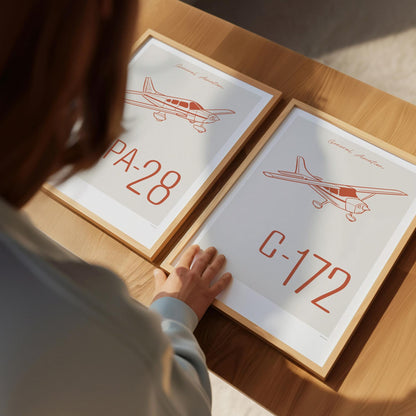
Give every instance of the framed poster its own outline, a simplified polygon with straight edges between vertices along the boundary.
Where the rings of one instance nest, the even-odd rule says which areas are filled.
[[[177,229],[257,126],[270,111],[280,98],[280,92],[218,63],[153,31],[148,31],[136,44],[129,66],[123,118],[124,133],[112,144],[96,166],[87,171],[77,174],[64,183],[53,187],[48,186],[47,191],[149,259],[153,260],[170,237]]]
[[[321,378],[325,378],[387,275],[415,227],[416,201],[416,158],[305,104],[292,100],[219,194],[167,258],[162,266],[168,271],[172,270],[184,248],[191,244],[199,244],[203,247],[214,246],[228,258],[226,268],[234,277],[231,286],[215,300],[214,305],[280,349]]]

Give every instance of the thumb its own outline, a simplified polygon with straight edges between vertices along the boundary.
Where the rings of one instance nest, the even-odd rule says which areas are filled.
[[[159,269],[154,269],[153,272],[153,274],[155,282],[155,286],[156,290],[162,286],[165,282],[167,278],[167,277],[163,270]]]

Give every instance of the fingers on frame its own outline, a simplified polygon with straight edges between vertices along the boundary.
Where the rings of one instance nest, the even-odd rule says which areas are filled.
[[[220,254],[222,255],[216,255],[209,265],[206,268],[202,275],[202,278],[211,281],[215,278],[218,273],[225,264],[226,260],[224,255]]]
[[[232,279],[232,277],[231,273],[226,272],[228,273],[223,274],[219,280],[214,284],[212,286],[210,289],[213,297],[215,298],[218,295],[229,285]]]
[[[207,267],[212,261],[216,255],[217,251],[214,247],[210,247],[203,251],[204,250],[199,251],[195,258],[194,262],[192,266],[192,271],[197,274],[197,275],[202,276],[205,271]]]
[[[183,267],[190,268],[195,256],[197,255],[201,248],[197,245],[193,245],[189,247],[188,247],[183,254],[180,259],[178,263],[177,267]]]

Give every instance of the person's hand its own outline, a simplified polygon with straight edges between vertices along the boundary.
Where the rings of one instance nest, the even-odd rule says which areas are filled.
[[[153,301],[162,297],[174,297],[184,302],[193,309],[200,320],[217,295],[227,287],[232,278],[230,273],[224,273],[213,285],[212,283],[218,273],[225,263],[225,256],[217,254],[217,251],[214,246],[202,251],[197,244],[188,248],[180,258],[178,265],[168,278],[165,273],[159,269],[154,269],[155,285],[155,295]]]

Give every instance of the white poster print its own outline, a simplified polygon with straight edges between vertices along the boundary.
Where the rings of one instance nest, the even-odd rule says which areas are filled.
[[[380,272],[382,266],[394,248],[394,242],[406,228],[415,214],[416,187],[414,180],[416,167],[300,109],[294,109],[282,124],[229,193],[218,206],[194,240],[202,246],[214,245],[227,256],[227,268],[235,279],[270,301],[289,314],[314,329],[326,339],[330,338],[337,328],[340,335]],[[250,316],[250,306],[239,313]]]
[[[185,53],[154,38],[150,38],[138,51],[129,64],[123,121],[125,131],[112,145],[93,169],[76,175],[74,188],[84,188],[92,196],[81,201],[86,207],[147,247],[151,247],[204,184],[218,165],[222,162],[256,118],[272,100],[273,95],[229,75]],[[103,200],[99,207],[93,200]],[[71,185],[65,187],[65,192],[70,192]]]

